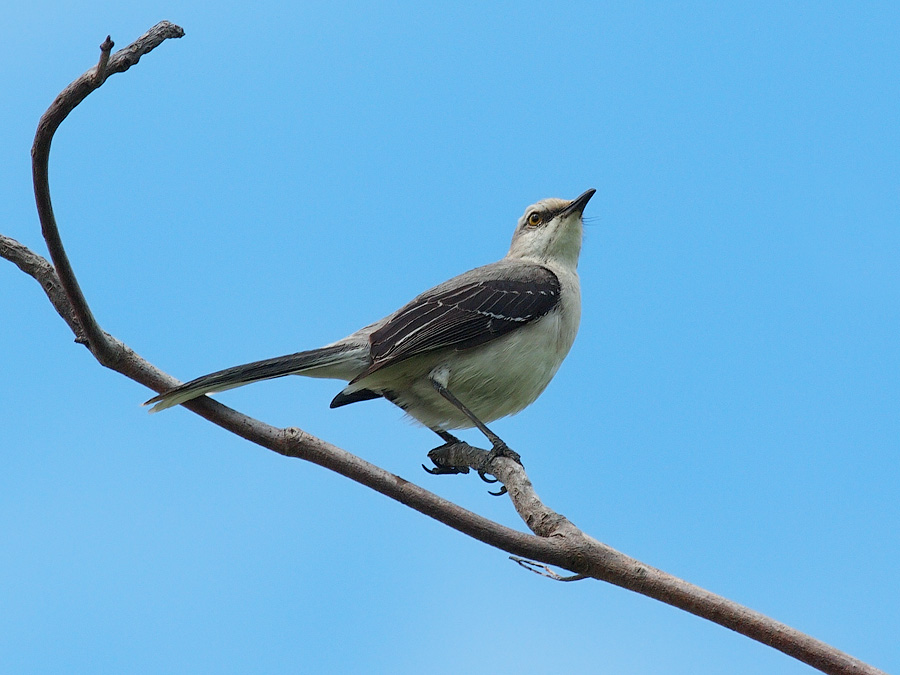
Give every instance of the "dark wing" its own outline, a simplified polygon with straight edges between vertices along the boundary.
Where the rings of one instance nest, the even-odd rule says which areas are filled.
[[[380,369],[417,355],[444,348],[467,349],[495,339],[545,315],[557,305],[560,299],[560,284],[555,274],[546,268],[536,265],[528,265],[512,278],[488,279],[465,282],[465,274],[459,284],[449,290],[444,286],[425,293],[400,310],[383,326],[370,335],[372,364],[357,380]]]

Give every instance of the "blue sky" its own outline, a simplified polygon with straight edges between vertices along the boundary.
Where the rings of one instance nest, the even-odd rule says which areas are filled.
[[[557,7],[522,2],[437,8],[416,3],[61,3],[39,1],[10,7],[0,57],[7,92],[0,117],[0,231],[43,252],[31,193],[29,151],[37,119],[61,88],[96,62],[99,44],[109,32],[121,48],[162,18],[181,24],[187,33],[111,79],[74,112],[55,139],[50,176],[56,214],[80,281],[103,327],[179,378],[330,342],[392,310],[426,287],[504,255],[515,221],[528,204],[547,196],[573,197],[594,186],[581,265],[584,313],[578,341],[553,383],[533,407],[493,426],[521,454],[542,498],[589,533],[630,555],[782,620],[888,671],[900,670],[898,453],[900,381],[900,12],[895,3],[572,3]],[[599,583],[557,584],[525,572],[494,551],[327,471],[260,450],[179,409],[150,417],[139,405],[150,392],[96,364],[72,338],[32,280],[0,260],[0,389],[4,468],[0,480],[0,668],[10,672],[418,672],[806,673],[812,670],[766,647],[660,603]],[[328,410],[337,382],[287,378],[220,395],[220,400],[273,424],[298,426],[502,523],[521,527],[508,501],[490,497],[477,477],[429,477],[418,467],[436,439],[381,401]]]

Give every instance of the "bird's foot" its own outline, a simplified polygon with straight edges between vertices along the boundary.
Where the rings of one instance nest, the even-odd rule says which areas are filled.
[[[490,464],[495,459],[499,457],[509,458],[523,467],[520,454],[508,447],[505,442],[501,441],[494,444],[485,463]]]
[[[484,481],[490,483],[495,483],[500,481],[496,477],[488,479],[489,469],[494,460],[499,457],[509,458],[522,466],[521,457],[518,453],[509,448],[503,441],[498,439],[494,444],[483,464],[483,469],[478,471],[480,478]],[[501,489],[497,492],[489,491],[489,494],[496,496],[501,496],[507,493],[507,488],[501,485]]]
[[[428,456],[435,466],[430,468],[423,465],[423,469],[433,475],[442,475],[465,474],[469,473],[471,467],[475,468],[480,478],[486,483],[496,483],[500,481],[491,474],[491,467],[494,460],[501,457],[510,459],[521,465],[521,459],[519,454],[512,450],[501,440],[497,439],[492,448],[487,454],[482,450],[474,447],[447,434],[441,435],[448,439],[446,443],[430,451]],[[495,492],[489,491],[490,495],[499,496],[506,494],[507,490],[506,486],[501,486],[500,490]]]
[[[470,470],[468,466],[457,466],[448,460],[451,451],[456,446],[467,446],[469,445],[457,439],[448,442],[428,452],[428,456],[435,466],[431,468],[427,467],[423,464],[422,466],[425,471],[433,475],[445,475],[468,474]]]

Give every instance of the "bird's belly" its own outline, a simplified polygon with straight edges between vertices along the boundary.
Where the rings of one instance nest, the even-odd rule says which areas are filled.
[[[574,331],[566,330],[554,313],[531,325],[526,326],[484,345],[468,350],[448,350],[436,368],[433,354],[427,359],[413,358],[386,369],[384,375],[395,381],[398,375],[408,383],[388,397],[421,423],[432,428],[460,429],[474,426],[468,418],[435,390],[428,376],[435,370],[446,369],[448,390],[485,423],[519,412],[534,401],[550,382],[572,345]],[[377,388],[377,382],[366,383],[367,388]]]

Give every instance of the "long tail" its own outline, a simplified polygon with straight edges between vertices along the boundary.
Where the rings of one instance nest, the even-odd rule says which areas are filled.
[[[202,376],[145,401],[144,405],[153,405],[149,412],[155,413],[210,393],[223,391],[259,381],[294,374],[300,374],[349,380],[366,367],[365,355],[352,345],[340,344],[235,366]]]

